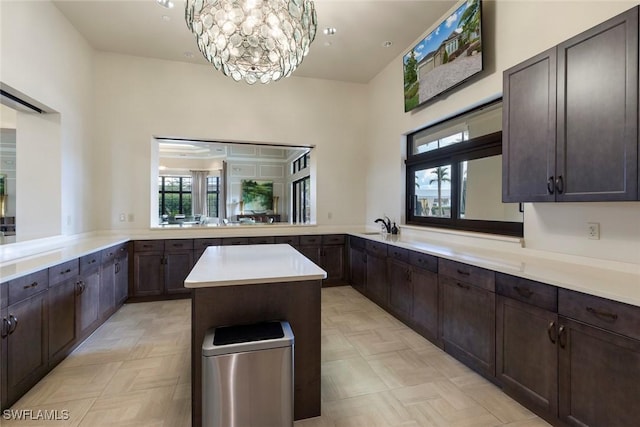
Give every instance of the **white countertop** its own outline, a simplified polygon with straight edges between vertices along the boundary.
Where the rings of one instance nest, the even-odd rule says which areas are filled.
[[[570,261],[550,258],[553,254],[543,255],[520,247],[517,251],[496,250],[487,248],[457,245],[440,242],[428,242],[415,240],[399,235],[385,235],[365,233],[351,233],[352,235],[375,241],[440,257],[535,281],[597,296],[633,305],[640,306],[640,265],[627,264],[614,267],[605,261],[575,257]],[[559,253],[556,258],[564,258]]]
[[[410,233],[403,230],[399,236],[382,236],[378,233],[373,234],[360,233],[365,227],[330,227],[318,226],[275,230],[268,227],[253,229],[237,227],[233,234],[204,231],[189,233],[179,230],[172,232],[142,231],[119,234],[94,234],[62,238],[46,239],[25,243],[0,246],[0,282],[11,280],[129,240],[148,239],[215,237],[230,237],[234,235],[252,236],[263,235],[348,234],[365,238],[504,273],[633,305],[640,307],[640,265],[624,263],[535,251],[515,245],[511,250],[492,244],[486,239],[476,246],[460,245],[445,241],[411,237]],[[257,262],[268,257],[261,244],[261,256],[254,259],[247,269],[249,275],[257,266]]]
[[[46,239],[38,244],[34,243],[30,246],[24,246],[19,254],[11,253],[6,246],[0,254],[0,282],[4,282],[42,270],[113,246],[122,243],[129,241],[129,237],[117,236],[83,236],[85,237],[50,239]],[[16,255],[23,255],[17,259],[10,258]],[[10,259],[5,262],[5,257]]]
[[[207,248],[185,280],[185,288],[195,288],[255,284],[317,280],[326,279],[327,273],[288,244],[263,244],[260,245],[212,246]]]

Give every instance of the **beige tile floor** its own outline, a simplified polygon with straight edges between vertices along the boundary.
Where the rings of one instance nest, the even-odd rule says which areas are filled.
[[[349,287],[322,289],[322,417],[295,422],[296,427],[377,427],[479,426],[539,427],[547,424],[502,393],[499,389],[449,356]],[[1,426],[156,426],[177,427],[190,425],[190,304],[188,300],[125,305],[88,339],[19,401],[11,409],[49,410],[68,411],[69,420],[32,422],[0,420]]]

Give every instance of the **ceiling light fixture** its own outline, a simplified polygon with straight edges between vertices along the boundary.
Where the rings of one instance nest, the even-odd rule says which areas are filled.
[[[174,3],[170,0],[156,0],[157,3],[161,6],[165,8],[170,9],[174,7]]]
[[[393,44],[393,42],[391,41],[384,41],[382,44],[383,47],[388,48],[392,46]]]
[[[317,27],[317,19],[313,1],[309,0],[186,0],[185,17],[188,28],[194,33],[199,48],[205,58],[226,75],[237,81],[243,80],[251,85],[257,82],[265,84],[289,76],[297,68],[308,53],[310,44],[314,40]]]

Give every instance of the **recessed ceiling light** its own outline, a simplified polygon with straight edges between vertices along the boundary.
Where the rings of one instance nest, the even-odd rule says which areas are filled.
[[[324,44],[324,46],[328,46],[327,47],[332,45],[332,43],[328,41],[325,41]]]
[[[170,21],[171,18],[167,15],[162,15],[162,20],[166,22]]]
[[[384,41],[382,44],[383,47],[387,48],[392,46],[393,44],[393,42],[391,41]]]
[[[323,31],[325,35],[335,35],[337,30],[333,27],[326,27]]]
[[[170,9],[174,7],[174,3],[170,0],[156,0],[157,3],[161,6],[165,8]]]
[[[187,58],[192,58],[194,57],[194,53],[190,51],[186,51],[182,54]]]

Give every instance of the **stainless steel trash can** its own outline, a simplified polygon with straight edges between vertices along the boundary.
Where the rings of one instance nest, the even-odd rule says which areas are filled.
[[[294,336],[289,323],[285,321],[275,321],[256,324],[213,328],[207,331],[202,347],[202,399],[203,427],[276,427],[293,426],[293,368]]]

